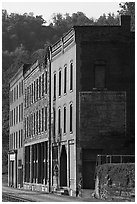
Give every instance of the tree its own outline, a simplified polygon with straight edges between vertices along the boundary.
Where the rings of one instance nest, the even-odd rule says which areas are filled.
[[[126,2],[124,3],[120,3],[119,5],[121,9],[122,10],[120,10],[117,12],[121,15],[131,15],[131,30],[134,31],[135,31],[135,2]]]
[[[108,15],[104,14],[101,16],[99,18],[96,23],[96,25],[119,25],[119,17],[117,14],[117,16],[113,14],[115,13],[108,13]]]

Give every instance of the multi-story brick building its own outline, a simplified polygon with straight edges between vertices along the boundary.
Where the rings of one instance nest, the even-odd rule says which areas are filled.
[[[53,128],[52,135],[52,177],[51,184],[55,189],[59,187],[67,188],[72,194],[76,192],[79,181],[83,179],[83,188],[94,188],[94,174],[97,154],[129,154],[134,153],[133,147],[126,147],[126,142],[132,136],[134,137],[134,76],[134,33],[130,31],[130,16],[121,16],[121,26],[75,26],[56,43],[50,48],[51,84],[51,123]]]
[[[135,44],[134,33],[130,31],[130,20],[129,16],[121,16],[121,26],[75,26],[56,43],[50,47],[48,55],[41,61],[37,61],[31,65],[24,65],[11,81],[10,86],[11,95],[10,114],[10,141],[9,164],[9,184],[16,187],[24,185],[25,189],[48,191],[57,189],[61,187],[67,189],[71,195],[76,195],[78,185],[82,177],[82,188],[94,188],[94,177],[97,154],[134,154],[134,130],[135,126],[134,121],[135,104],[134,93],[134,46]],[[18,88],[16,88],[20,80],[24,80],[24,100],[22,94],[18,99]],[[18,119],[18,114],[21,110],[25,113],[21,120]],[[22,149],[22,142],[17,146],[17,141],[22,141],[22,133],[24,136]],[[15,94],[16,99],[12,102]],[[20,134],[21,139],[17,139]],[[24,102],[24,111],[22,106]]]
[[[49,165],[49,161],[48,163],[49,157],[49,145],[48,141],[49,137],[49,122],[48,117],[49,119],[48,102],[48,75],[44,60],[43,58],[43,62],[36,61],[33,65],[24,69],[24,188],[34,190],[36,189],[41,190],[48,191],[49,185],[49,171],[48,173]]]
[[[18,71],[10,81],[10,103],[9,122],[9,144],[8,163],[9,163],[8,168],[8,185],[14,187],[19,187],[19,188],[23,186],[23,138],[23,114],[24,116],[23,109],[23,95],[24,91],[23,78],[23,64]]]

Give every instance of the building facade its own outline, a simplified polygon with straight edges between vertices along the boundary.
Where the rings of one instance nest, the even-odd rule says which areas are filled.
[[[121,16],[121,26],[75,26],[56,43],[51,48],[50,54],[51,56],[51,121],[53,129],[52,134],[52,181],[51,185],[55,191],[58,188],[66,188],[70,194],[76,195],[79,182],[82,180],[83,184],[82,188],[94,188],[94,177],[96,162],[96,158],[98,154],[134,154],[134,145],[128,146],[126,141],[134,139],[134,111],[134,61],[134,33],[130,32],[130,16]]]
[[[48,163],[49,157],[49,145],[48,141],[49,137],[49,132],[48,128],[49,124],[48,117],[49,119],[48,102],[48,73],[46,67],[45,69],[45,64],[44,60],[40,64],[38,60],[36,62],[24,71],[24,172],[24,189],[39,190],[48,191],[49,185],[49,161]]]
[[[134,154],[135,104],[135,80],[135,66],[134,62],[135,40],[134,33],[130,31],[130,16],[121,16],[121,26],[75,26],[63,36],[60,40],[50,47],[46,57],[41,60],[37,60],[33,65],[24,65],[11,81],[10,86],[11,103],[10,106],[10,140],[9,163],[9,186],[20,187],[31,190],[50,191],[55,191],[61,188],[69,193],[69,195],[77,195],[78,191],[78,185],[82,180],[82,188],[94,189],[94,184],[96,160],[98,154]],[[17,97],[20,79],[24,85],[21,96]],[[16,99],[18,100],[14,100],[14,94]],[[24,139],[16,139],[20,137]]]
[[[24,92],[23,75],[23,64],[15,75],[10,81],[10,103],[9,122],[9,144],[8,163],[8,186],[17,187],[19,188],[23,186],[23,128],[24,108],[23,97]]]

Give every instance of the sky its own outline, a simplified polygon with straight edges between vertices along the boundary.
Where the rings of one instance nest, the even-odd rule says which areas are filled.
[[[93,2],[89,1],[87,2],[77,1],[61,2],[57,1],[53,2],[52,1],[48,2],[44,1],[45,2],[31,1],[18,2],[6,1],[2,1],[2,9],[6,9],[9,15],[11,13],[15,13],[22,14],[32,12],[34,13],[34,16],[38,15],[42,15],[45,21],[46,19],[48,25],[51,21],[53,13],[63,13],[61,14],[69,13],[70,15],[79,11],[83,12],[88,18],[92,18],[92,17],[96,19],[100,17],[103,13],[107,14],[110,12],[116,14],[117,14],[117,10],[119,10],[119,3],[121,3],[117,1],[115,2]]]

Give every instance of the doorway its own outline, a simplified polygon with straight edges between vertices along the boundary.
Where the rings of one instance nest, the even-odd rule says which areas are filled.
[[[65,145],[63,145],[62,148],[60,159],[60,186],[62,187],[67,186],[67,155]]]

